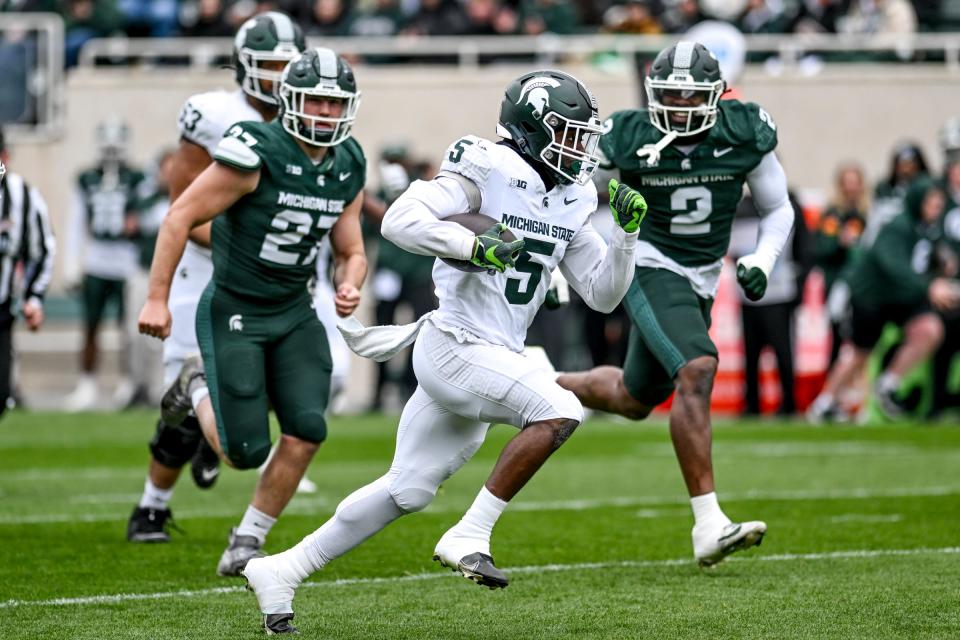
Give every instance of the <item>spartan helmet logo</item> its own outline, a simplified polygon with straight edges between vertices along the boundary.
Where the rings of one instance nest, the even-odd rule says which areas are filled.
[[[544,111],[549,104],[549,94],[545,88],[546,87],[556,88],[560,86],[560,82],[552,78],[539,76],[527,81],[523,86],[517,104],[528,104],[532,106],[533,113],[536,118],[542,117]]]

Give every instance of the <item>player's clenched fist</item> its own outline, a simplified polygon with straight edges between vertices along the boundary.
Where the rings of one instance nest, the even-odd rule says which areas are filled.
[[[172,320],[169,310],[166,303],[162,301],[148,299],[141,310],[138,321],[140,333],[154,337],[164,339],[170,335]]]
[[[625,184],[621,184],[615,179],[611,179],[608,186],[610,201],[610,207],[616,223],[627,233],[636,233],[647,211],[647,203],[639,192]]]
[[[352,314],[359,304],[361,298],[359,290],[354,285],[343,283],[337,288],[334,301],[337,314],[341,317],[346,317]]]
[[[475,265],[487,269],[502,272],[509,267],[513,267],[524,248],[524,241],[520,239],[509,242],[504,241],[500,236],[508,229],[504,223],[497,223],[489,229],[476,237],[473,255],[470,261]]]

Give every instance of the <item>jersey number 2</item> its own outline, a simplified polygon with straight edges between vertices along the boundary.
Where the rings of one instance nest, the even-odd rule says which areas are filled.
[[[531,301],[542,278],[543,265],[530,259],[530,254],[535,254],[549,256],[553,254],[555,243],[534,239],[525,239],[525,249],[515,264],[516,271],[528,274],[523,292],[519,289],[524,282],[523,278],[508,278],[506,282],[505,294],[509,304],[524,305]]]
[[[712,212],[712,194],[706,187],[700,186],[684,187],[676,190],[671,194],[670,205],[672,211],[681,211],[686,212],[672,217],[670,224],[670,233],[674,235],[702,235],[710,232],[711,224],[706,221]],[[691,200],[693,204],[693,210],[691,211]]]
[[[292,266],[299,264],[308,265],[314,260],[317,252],[315,247],[301,262],[299,253],[291,251],[284,251],[282,247],[292,247],[298,245],[309,232],[312,224],[312,216],[307,212],[288,210],[283,210],[276,214],[271,221],[271,227],[278,231],[266,234],[259,255],[261,259],[278,264]]]

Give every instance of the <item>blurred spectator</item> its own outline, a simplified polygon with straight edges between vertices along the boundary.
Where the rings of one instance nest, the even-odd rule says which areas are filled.
[[[851,0],[801,0],[796,12],[789,23],[788,31],[799,33],[837,33],[837,21],[847,13]]]
[[[335,36],[343,36],[349,34],[352,21],[352,17],[349,6],[342,0],[312,0],[310,4],[311,8],[306,22],[302,25],[306,35]]]
[[[897,33],[903,34],[917,32],[917,19],[915,10],[908,0],[852,0],[848,11],[841,17],[837,18],[837,31],[841,33],[862,34]]]
[[[195,3],[183,6],[180,17],[182,35],[188,37],[228,37],[233,35],[234,30],[227,22],[224,16],[225,7],[222,0],[200,0]]]
[[[847,14],[837,20],[837,29],[839,33],[864,35],[883,34],[911,34],[917,32],[917,15],[909,0],[853,0]],[[913,49],[906,43],[895,48],[896,57],[903,61],[910,60],[913,56]]]
[[[698,0],[676,0],[676,2],[668,6],[660,18],[664,31],[671,33],[683,33],[696,24],[706,19],[705,15],[701,10]]]
[[[462,6],[455,0],[421,0],[419,11],[415,15],[405,31],[410,34],[429,36],[448,35],[459,35],[467,32],[468,22],[466,14]]]
[[[128,358],[131,383],[123,393],[117,393],[115,399],[118,409],[137,405],[154,406],[159,403],[162,390],[162,343],[138,333],[138,321],[139,311],[146,299],[150,271],[158,230],[170,206],[170,174],[173,163],[173,149],[164,149],[158,155],[153,167],[138,188],[139,231],[136,241],[138,249],[138,267],[131,275],[126,282],[125,310],[130,347]]]
[[[821,269],[824,279],[824,291],[829,295],[842,272],[848,265],[865,227],[869,208],[869,202],[862,168],[857,163],[843,164],[837,169],[833,195],[817,226],[814,244],[814,263]],[[842,340],[840,319],[831,317],[832,343],[829,364],[833,365],[837,358]],[[841,306],[847,306],[845,301]]]
[[[398,0],[376,0],[372,6],[365,9],[359,7],[350,28],[350,34],[355,36],[378,37],[392,36],[399,32],[404,25],[406,20]]]
[[[139,231],[138,213],[139,189],[144,176],[141,171],[129,165],[126,160],[129,133],[126,124],[117,118],[111,118],[98,125],[96,136],[100,156],[95,166],[78,175],[71,234],[66,259],[68,280],[77,285],[78,272],[82,273],[82,299],[84,314],[83,345],[81,355],[81,375],[76,388],[65,400],[65,408],[72,411],[87,410],[97,405],[99,394],[96,379],[99,358],[98,337],[101,323],[108,306],[114,306],[122,332],[125,328],[124,321],[126,280],[137,270],[138,250],[134,241]],[[122,395],[128,393],[128,380],[124,379],[116,390]]]
[[[545,32],[564,35],[574,33],[578,27],[578,18],[575,10],[569,0],[521,0],[519,7],[519,19],[522,33],[529,35],[538,35]]]
[[[0,261],[3,265],[3,280],[0,284],[0,416],[13,402],[16,387],[12,380],[13,358],[12,332],[18,306],[30,331],[38,331],[44,320],[43,299],[52,274],[56,246],[46,204],[41,194],[21,177],[7,169],[10,158],[6,148],[2,131],[0,131],[0,208],[3,212],[3,220],[0,229]],[[22,266],[22,287],[15,286],[19,270]],[[21,292],[19,303],[14,304],[14,295],[18,288]]]
[[[127,35],[137,37],[149,36],[154,37],[167,37],[174,34],[178,26],[178,5],[177,0],[118,0],[118,8],[123,15],[126,23],[125,28]]]
[[[930,413],[934,418],[949,409],[960,407],[960,390],[951,387],[952,373],[956,357],[960,351],[960,310],[944,312],[945,338],[934,359],[933,368],[933,393]],[[947,210],[944,216],[944,252],[941,256],[941,262],[947,276],[957,279],[960,268],[960,158],[950,158],[951,147],[945,144],[943,150],[948,159],[944,173],[943,184],[948,201]]]
[[[121,30],[123,23],[123,19],[117,8],[115,0],[66,0],[62,4],[61,13],[64,19],[65,39],[65,63],[68,68],[77,65],[80,50],[87,41],[93,38],[110,36]]]
[[[501,4],[499,0],[467,0],[466,7],[467,24],[466,35],[493,35],[516,34],[519,28],[519,23],[516,11],[512,8]]]
[[[902,378],[917,365],[932,355],[943,341],[944,325],[936,311],[947,312],[960,307],[960,284],[938,274],[935,247],[942,234],[942,222],[946,201],[943,189],[924,177],[912,184],[905,197],[903,212],[881,230],[875,242],[857,256],[848,279],[851,290],[852,316],[850,338],[853,348],[851,357],[841,357],[831,369],[825,387],[808,410],[808,418],[814,422],[835,419],[840,411],[837,400],[851,382],[856,372],[861,369],[880,338],[886,324],[892,322],[903,328],[904,342],[897,347],[892,359],[876,382],[874,389],[878,403],[889,417],[898,417],[905,412],[898,393]]]
[[[864,233],[864,240],[870,244],[884,226],[903,211],[905,194],[912,183],[918,178],[927,177],[929,173],[923,153],[919,146],[912,142],[905,142],[898,145],[894,150],[891,157],[891,167],[888,175],[875,186],[872,206],[867,228]]]
[[[785,7],[782,0],[748,0],[746,8],[736,21],[737,26],[742,32],[750,34],[755,33],[782,33],[787,31],[790,25],[790,21],[785,12]]]
[[[803,220],[802,210],[791,192],[790,199],[795,215],[791,236],[770,275],[765,295],[758,301],[751,301],[740,291],[744,347],[745,395],[746,415],[760,415],[760,357],[764,347],[771,346],[776,357],[781,389],[781,403],[777,413],[783,417],[796,413],[793,356],[794,313],[801,300],[805,279],[809,272],[810,238]],[[733,224],[729,256],[735,260],[753,251],[759,233],[760,215],[751,197],[747,196],[740,201]]]
[[[663,10],[658,0],[631,0],[622,5],[612,5],[603,15],[603,30],[613,33],[648,35],[657,35],[663,32],[657,15]]]

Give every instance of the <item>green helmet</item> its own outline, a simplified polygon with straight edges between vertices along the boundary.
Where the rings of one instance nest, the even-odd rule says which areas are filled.
[[[314,146],[333,146],[341,143],[349,137],[361,99],[352,69],[344,59],[329,48],[318,47],[309,49],[291,61],[283,71],[279,91],[281,104],[279,114],[283,127],[292,135]],[[309,97],[318,97],[339,101],[343,104],[339,116],[323,116],[306,114],[305,103]]]
[[[653,62],[645,79],[649,116],[652,124],[664,134],[675,130],[681,137],[694,135],[710,129],[717,121],[719,101],[726,88],[717,58],[702,44],[689,41],[681,41],[659,53]],[[676,100],[681,104],[665,104],[664,97],[669,102]]]
[[[567,73],[555,70],[539,70],[525,74],[514,81],[507,87],[501,106],[497,132],[499,136],[513,141],[524,155],[530,159],[545,166],[561,184],[577,183],[584,185],[596,171],[599,161],[597,146],[601,130],[596,99],[583,83]]]
[[[245,93],[265,103],[273,105],[278,105],[277,93],[282,71],[263,68],[260,63],[277,61],[287,63],[306,48],[305,40],[301,28],[285,14],[271,11],[256,16],[246,21],[240,28],[235,36],[233,58],[237,82]],[[265,80],[273,83],[271,90],[264,90],[260,83]]]

